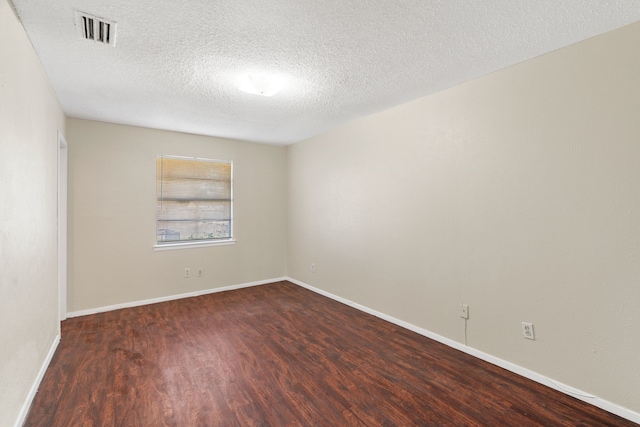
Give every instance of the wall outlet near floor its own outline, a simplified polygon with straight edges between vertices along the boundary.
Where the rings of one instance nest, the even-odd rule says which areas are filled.
[[[203,275],[203,273],[204,269],[202,268],[198,268],[197,271],[197,277],[202,277]]]
[[[184,278],[190,278],[191,276],[191,272],[190,268],[184,268]]]
[[[311,263],[310,268],[311,272],[315,273],[316,269],[315,271],[316,268],[315,263]]]
[[[522,333],[524,338],[532,340],[535,340],[534,328],[532,323],[522,322]]]
[[[460,307],[459,315],[461,318],[468,319],[469,317],[469,305],[465,304],[461,304]]]

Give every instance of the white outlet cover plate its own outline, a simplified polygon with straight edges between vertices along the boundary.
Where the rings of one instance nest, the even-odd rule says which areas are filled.
[[[532,323],[522,322],[522,333],[524,338],[532,340],[535,340],[535,336],[534,327]]]
[[[466,319],[470,318],[469,317],[469,306],[466,304],[461,304],[460,307],[460,317]]]

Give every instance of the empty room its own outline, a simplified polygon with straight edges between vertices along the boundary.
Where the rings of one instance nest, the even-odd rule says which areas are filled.
[[[0,0],[0,426],[632,426],[640,423],[640,4],[636,0],[505,1],[446,2],[433,0],[359,1],[233,0],[199,1]]]

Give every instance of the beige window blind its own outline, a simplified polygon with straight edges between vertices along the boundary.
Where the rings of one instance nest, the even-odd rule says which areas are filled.
[[[157,218],[156,222],[157,236],[157,244],[232,239],[232,162],[226,161],[168,156],[158,156],[156,164],[157,176]]]

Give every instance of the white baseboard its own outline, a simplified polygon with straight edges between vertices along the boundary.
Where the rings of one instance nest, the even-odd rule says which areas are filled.
[[[14,425],[16,427],[22,427],[25,421],[34,398],[46,371],[54,355],[60,340],[60,335],[56,335],[45,359],[34,382],[31,387],[27,396],[21,408],[17,419]]]
[[[76,317],[100,313],[119,309],[139,306],[152,304],[197,296],[226,291],[267,284],[285,280],[288,279],[284,277],[258,281],[204,290],[203,290],[180,294],[167,296],[144,300],[129,302],[107,306],[71,312],[67,313],[67,318],[71,318]]]
[[[585,402],[626,419],[640,424],[640,413],[636,412],[556,381],[541,374],[470,347],[417,326],[369,308],[292,278],[287,276],[286,280],[317,293],[402,327],[478,358],[485,361],[527,378]]]

